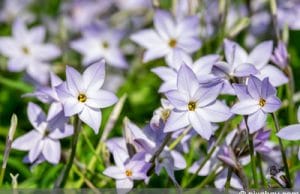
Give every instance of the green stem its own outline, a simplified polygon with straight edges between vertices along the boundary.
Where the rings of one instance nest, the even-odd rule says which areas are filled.
[[[170,144],[169,149],[172,150],[178,145],[185,136],[192,128],[193,127],[190,127],[188,128],[177,138]]]
[[[257,159],[259,170],[260,175],[261,179],[261,184],[264,188],[266,185],[265,177],[262,166],[262,161],[261,156],[258,152],[257,154]]]
[[[218,173],[217,172],[220,166],[220,164],[216,166],[206,178],[202,180],[202,182],[195,188],[199,189],[202,188],[206,185],[212,180],[214,180]]]
[[[283,163],[285,171],[286,176],[288,181],[287,186],[287,188],[291,188],[292,187],[289,170],[288,166],[287,159],[284,148],[282,141],[278,136],[278,139],[280,147],[282,158]],[[277,117],[275,113],[272,113],[272,117],[275,125],[276,132],[277,134],[280,130],[279,123]]]
[[[248,141],[250,153],[251,159],[251,164],[252,172],[254,183],[254,188],[257,188],[258,186],[258,182],[256,168],[256,158],[254,152],[254,148],[252,136],[251,136],[249,131],[249,127],[246,120],[247,120],[247,117],[245,117],[245,121],[247,130]]]
[[[206,163],[211,157],[217,147],[223,138],[224,138],[226,130],[228,126],[228,122],[229,124],[228,120],[224,125],[223,128],[222,128],[217,140],[216,141],[212,148],[209,150],[208,154],[204,160],[200,165],[199,167],[187,183],[182,186],[184,188],[188,186],[198,175],[198,174],[205,165]]]
[[[55,184],[55,188],[62,188],[66,184],[68,177],[70,171],[73,164],[76,153],[77,144],[78,142],[78,138],[80,133],[81,127],[81,121],[78,116],[76,116],[74,122],[74,133],[72,141],[71,152],[68,163],[67,164],[64,170],[63,170],[61,175],[58,179]]]
[[[225,185],[226,193],[228,193],[230,187],[230,183],[232,175],[232,168],[229,168],[228,171],[227,177]]]

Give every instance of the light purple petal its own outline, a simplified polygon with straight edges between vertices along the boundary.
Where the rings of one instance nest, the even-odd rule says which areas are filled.
[[[28,157],[29,157],[29,161],[32,162],[34,162],[39,156],[42,152],[43,146],[44,146],[44,142],[45,141],[41,140],[37,142],[34,147],[30,149]]]
[[[132,189],[133,187],[133,181],[127,178],[125,179],[121,179],[116,181],[116,188],[119,189]],[[123,190],[122,191],[122,192],[127,193],[128,191],[127,192]]]
[[[233,67],[236,67],[242,63],[246,62],[248,56],[245,50],[236,43],[227,39],[224,40],[225,51],[225,55],[226,59],[229,64],[233,65]]]
[[[215,101],[220,93],[222,88],[222,84],[220,84],[210,87],[200,87],[194,94],[191,99],[197,101],[198,101],[199,106],[202,107],[206,106],[211,103]]]
[[[196,74],[196,75],[201,74],[207,74],[211,73],[213,65],[219,60],[220,56],[215,54],[210,54],[212,55],[207,55],[202,57],[195,61],[193,65],[193,69]]]
[[[45,159],[51,163],[56,164],[59,162],[61,154],[61,147],[60,142],[56,140],[52,140],[48,138],[45,138],[44,142],[44,146],[42,152]]]
[[[257,131],[262,128],[266,125],[267,114],[262,111],[263,110],[259,110],[253,114],[248,116],[247,123],[249,127],[249,130],[250,134],[251,134]]]
[[[133,41],[148,49],[154,48],[158,45],[162,45],[163,43],[163,41],[155,31],[151,29],[147,30],[142,30],[138,32],[131,35],[130,38]]]
[[[184,111],[188,109],[188,105],[189,101],[188,97],[176,90],[174,90],[172,91],[166,92],[165,95],[173,106],[177,109],[179,110],[183,110]]]
[[[175,28],[175,24],[173,19],[170,13],[166,11],[161,10],[157,10],[155,13],[154,18],[154,26],[156,30],[163,39],[168,40],[171,36],[175,34],[176,30]]]
[[[87,105],[93,108],[103,108],[108,107],[114,104],[118,101],[118,98],[113,93],[108,91],[102,90],[95,91],[89,90],[86,95],[87,95],[87,99],[86,104]]]
[[[288,79],[286,75],[279,69],[271,65],[267,65],[261,69],[259,74],[257,76],[262,79],[268,77],[269,77],[270,82],[274,87],[278,87],[279,86],[287,83],[288,81]]]
[[[175,151],[171,151],[170,154],[171,154],[174,161],[174,165],[176,171],[177,170],[185,169],[187,165],[185,159],[179,152]]]
[[[42,43],[44,41],[46,33],[46,31],[45,27],[41,26],[37,26],[39,27],[35,27],[31,29],[30,29],[29,33],[29,37],[30,37],[32,42],[38,43]]]
[[[20,137],[19,137],[13,141],[12,146],[12,148],[24,151],[27,151],[31,149],[36,146],[37,142],[38,142],[42,139],[42,135],[37,131],[35,130],[33,130],[31,131]]]
[[[271,113],[276,111],[281,107],[281,103],[280,99],[275,96],[270,96],[270,97],[266,99],[266,104],[262,107],[263,111],[268,112],[266,113]]]
[[[39,127],[41,123],[46,121],[46,116],[42,109],[37,105],[31,102],[28,105],[27,110],[27,114],[30,122],[35,129],[40,130]]]
[[[267,64],[270,59],[272,52],[273,46],[273,42],[271,41],[266,41],[261,43],[254,48],[249,55],[248,60],[248,62],[252,63],[254,65],[259,69],[260,69]]]
[[[125,179],[127,178],[125,173],[124,170],[122,170],[115,166],[111,166],[107,168],[103,171],[104,176],[105,175],[111,177],[115,179]]]
[[[163,46],[159,45],[157,45],[157,47],[153,49],[148,49],[150,50],[145,51],[143,58],[143,62],[145,63],[150,61],[156,59],[160,58],[166,55],[170,51]]]
[[[231,117],[232,113],[231,113],[229,108],[223,103],[221,101],[217,101],[211,105],[204,107],[198,110],[203,118],[208,121],[213,122],[222,122],[227,120]]]
[[[202,117],[197,111],[192,111],[194,112],[189,112],[188,116],[189,118],[189,120],[192,126],[197,133],[201,135],[204,139],[209,140],[212,134],[212,127],[209,121],[207,121],[203,118]]]
[[[248,90],[249,94],[253,97],[252,98],[256,99],[260,99],[261,95],[262,81],[260,80],[256,77],[251,75],[249,79],[248,80]]]
[[[240,64],[237,68],[236,66],[234,74],[236,77],[243,77],[248,76],[252,74],[254,75],[254,74],[258,73],[258,71],[255,67],[255,66],[249,63],[244,63]]]
[[[276,94],[276,90],[275,87],[272,86],[269,81],[269,78],[264,78],[264,80],[262,82],[261,93],[261,97],[265,99],[266,99],[270,96],[272,96]]]
[[[106,61],[102,60],[101,61],[91,65],[85,70],[82,77],[84,84],[86,90],[91,90],[89,89],[97,90],[101,88],[104,82],[105,74],[105,62]]]
[[[198,89],[199,88],[199,84],[197,78],[195,74],[187,65],[183,64],[179,70],[178,72],[177,85],[179,91],[185,92],[191,96],[191,95],[195,94],[195,93]]]
[[[183,128],[189,125],[189,123],[188,116],[186,112],[178,112],[172,111],[166,123],[164,128],[164,132],[168,132],[175,131],[179,129]]]
[[[74,127],[71,125],[65,124],[64,128],[62,129],[56,129],[49,134],[49,137],[53,139],[60,139],[68,137],[72,135],[73,135],[74,131]]]
[[[81,113],[80,111],[79,117],[82,121],[92,128],[96,134],[98,134],[101,123],[102,116],[101,111],[96,109],[90,108],[86,106],[85,105]]]
[[[75,96],[77,96],[80,92],[84,92],[83,89],[84,91],[83,85],[83,81],[81,76],[78,71],[73,68],[69,66],[67,66],[66,70],[66,74],[67,86],[70,92],[71,93]]]
[[[235,113],[236,114],[244,115],[248,115],[253,113],[260,109],[260,108],[257,101],[252,99],[246,99],[248,100],[243,100],[238,102],[231,108],[231,112]]]
[[[78,101],[78,100],[74,98],[70,98],[64,102],[63,105],[64,109],[64,113],[66,117],[69,117],[81,112],[83,110],[84,106],[84,104]]]
[[[237,96],[239,99],[239,100],[243,101],[242,100],[252,99],[251,98],[247,90],[247,86],[243,84],[232,84],[233,87]]]
[[[283,139],[288,140],[300,140],[300,124],[292,124],[294,125],[290,125],[281,129],[277,134],[277,136]]]

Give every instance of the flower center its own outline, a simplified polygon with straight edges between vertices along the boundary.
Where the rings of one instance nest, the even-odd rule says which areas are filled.
[[[29,48],[25,46],[22,47],[22,52],[27,55],[30,54]]]
[[[109,47],[109,43],[107,41],[103,41],[102,43],[102,47],[105,49],[108,49]]]
[[[266,103],[266,100],[262,98],[260,98],[259,102],[259,106],[264,107]]]
[[[196,107],[196,102],[189,102],[188,105],[188,110],[191,111],[195,111]]]
[[[166,122],[170,115],[171,111],[168,109],[164,109],[161,113],[161,117],[164,122]]]
[[[79,94],[77,99],[78,99],[79,102],[83,103],[87,100],[87,96],[84,94]]]
[[[127,177],[131,177],[133,173],[132,172],[131,170],[126,170],[125,173]]]
[[[176,47],[177,43],[176,39],[173,39],[173,38],[169,40],[168,45],[172,48]]]

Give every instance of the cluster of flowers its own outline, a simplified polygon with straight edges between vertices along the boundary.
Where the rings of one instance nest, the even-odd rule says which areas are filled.
[[[224,57],[218,54],[205,55],[194,61],[191,56],[201,47],[199,19],[198,15],[188,15],[187,1],[179,1],[174,15],[167,11],[158,9],[154,11],[153,23],[154,28],[141,30],[131,34],[130,39],[146,50],[143,56],[143,63],[164,57],[167,66],[157,67],[151,70],[164,81],[158,91],[164,96],[161,100],[162,106],[155,111],[149,124],[141,129],[126,118],[125,123],[125,137],[113,138],[106,141],[106,145],[113,157],[116,166],[108,166],[103,173],[115,179],[117,188],[133,188],[134,180],[144,180],[147,184],[152,173],[160,174],[163,167],[174,184],[178,185],[174,171],[189,168],[189,172],[201,176],[206,176],[214,170],[218,175],[214,183],[217,188],[223,188],[230,170],[234,172],[229,184],[236,189],[247,187],[241,167],[250,163],[251,151],[245,144],[248,134],[254,145],[254,151],[263,156],[263,160],[277,164],[281,164],[279,147],[270,140],[270,130],[266,129],[267,116],[276,112],[282,105],[281,100],[276,95],[276,88],[289,82],[289,78],[285,72],[288,65],[288,54],[285,43],[279,42],[274,50],[272,41],[265,41],[259,44],[248,54],[239,44],[228,39],[224,40]],[[13,141],[12,148],[29,152],[24,161],[33,164],[38,164],[45,161],[56,164],[60,161],[61,153],[60,139],[74,135],[76,129],[70,124],[70,117],[75,116],[98,133],[101,123],[101,109],[114,105],[118,100],[115,94],[102,88],[105,77],[105,62],[112,66],[123,69],[128,67],[125,55],[120,47],[120,43],[125,34],[123,31],[110,28],[92,19],[101,14],[112,5],[105,0],[94,3],[85,3],[78,1],[66,5],[65,9],[72,12],[66,18],[68,28],[82,32],[82,37],[70,42],[70,47],[83,56],[82,63],[87,69],[81,74],[71,66],[66,66],[66,81],[61,80],[50,68],[50,61],[62,55],[62,50],[53,44],[43,43],[47,30],[43,27],[27,28],[24,20],[16,20],[13,24],[11,37],[0,37],[0,52],[8,58],[8,71],[24,71],[39,84],[36,91],[25,96],[35,97],[42,102],[49,105],[47,116],[40,106],[30,102],[27,110],[29,119],[34,129]],[[189,152],[191,139],[196,136],[208,142],[208,152],[211,157],[207,160],[201,159],[188,168],[182,154]],[[242,115],[244,119],[234,130],[226,134],[225,142],[220,145],[214,134],[219,128],[220,123],[225,122],[224,126],[236,115]],[[300,140],[300,125],[296,124],[284,128],[277,133],[280,138],[291,140]],[[125,3],[121,0],[116,4],[125,10],[136,9],[148,9],[152,2],[132,0]],[[229,95],[238,97],[235,102],[221,100],[220,95]],[[91,27],[86,25],[92,22],[97,23]],[[142,25],[140,21],[135,27]],[[47,85],[50,77],[50,86]],[[300,122],[300,111],[298,117]]]

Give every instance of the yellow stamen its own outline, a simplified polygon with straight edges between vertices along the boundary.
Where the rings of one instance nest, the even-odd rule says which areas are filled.
[[[127,177],[131,177],[133,173],[132,172],[131,170],[126,170],[125,173]]]
[[[177,40],[175,39],[170,39],[168,43],[171,48],[172,48],[176,47],[177,43]]]
[[[87,96],[84,94],[79,94],[77,99],[78,99],[79,102],[83,103],[87,100]]]
[[[169,116],[171,111],[168,109],[164,109],[163,111],[162,109],[161,116],[163,121],[166,122]]]
[[[260,98],[259,102],[259,106],[264,107],[266,103],[266,100],[262,98]]]
[[[108,49],[109,47],[109,43],[106,41],[105,40],[102,44],[102,46],[104,49]]]
[[[188,105],[188,110],[191,111],[195,111],[196,107],[196,102],[189,102]]]
[[[22,48],[22,52],[27,55],[30,54],[29,48],[25,46],[23,47]]]

